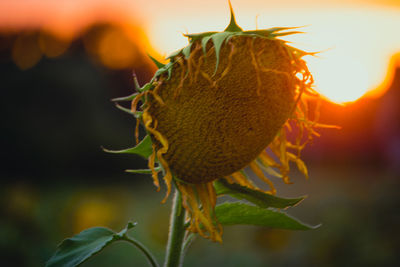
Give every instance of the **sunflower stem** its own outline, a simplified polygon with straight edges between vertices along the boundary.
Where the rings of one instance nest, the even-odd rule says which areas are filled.
[[[185,228],[184,224],[185,216],[185,209],[182,208],[182,202],[181,193],[176,189],[174,196],[171,215],[170,222],[169,236],[167,245],[165,262],[163,267],[178,267],[182,265],[184,255],[183,244],[185,233]]]

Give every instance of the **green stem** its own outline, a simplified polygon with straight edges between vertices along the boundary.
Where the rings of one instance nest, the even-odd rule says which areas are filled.
[[[182,265],[183,259],[183,244],[185,233],[185,228],[184,224],[185,216],[185,211],[182,207],[182,202],[180,190],[176,190],[173,201],[170,222],[169,236],[168,241],[165,260],[164,267],[178,267]]]
[[[123,235],[121,239],[128,242],[132,244],[140,250],[141,250],[146,257],[152,267],[159,267],[159,265],[154,257],[148,249],[142,244],[138,241],[132,238],[127,236],[128,235]]]

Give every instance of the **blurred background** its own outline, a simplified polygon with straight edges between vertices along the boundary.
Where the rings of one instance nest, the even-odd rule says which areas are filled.
[[[110,99],[131,94],[133,90],[133,70],[143,86],[152,76],[156,68],[147,57],[147,52],[161,61],[170,53],[187,44],[181,33],[223,30],[229,21],[228,1],[96,0],[2,0],[0,4],[0,107],[2,119],[0,126],[1,139],[0,234],[0,256],[3,266],[42,266],[55,250],[58,243],[88,227],[105,226],[120,231],[129,219],[139,223],[131,233],[155,252],[157,259],[163,259],[167,235],[170,202],[159,204],[165,194],[156,192],[150,177],[124,173],[124,169],[145,168],[147,163],[137,156],[105,154],[100,147],[123,149],[134,145],[134,119],[114,107]],[[307,0],[300,1],[232,0],[238,24],[246,30],[279,26],[302,26],[305,33],[285,38],[295,46],[308,51],[321,51],[317,57],[306,58],[316,82],[316,88],[325,98],[321,106],[321,123],[340,125],[342,130],[325,129],[304,152],[304,160],[309,167],[310,179],[306,180],[294,170],[292,177],[294,185],[284,185],[277,180],[278,195],[286,197],[309,195],[299,206],[289,209],[289,213],[310,224],[323,224],[319,229],[307,232],[294,232],[246,226],[225,227],[223,246],[198,238],[187,254],[185,266],[400,266],[400,194],[400,53],[400,2],[396,0],[329,0],[325,1]],[[146,261],[134,248],[123,243],[113,245],[82,266],[145,266]]]

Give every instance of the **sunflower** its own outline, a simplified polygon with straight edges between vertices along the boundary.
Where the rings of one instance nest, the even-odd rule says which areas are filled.
[[[117,101],[127,100],[132,101],[130,113],[136,117],[136,142],[135,153],[148,157],[148,170],[131,170],[131,172],[151,173],[155,187],[160,190],[160,175],[168,188],[163,203],[168,198],[173,184],[182,195],[182,203],[188,214],[188,230],[215,241],[221,242],[222,228],[217,219],[214,210],[217,198],[215,187],[219,184],[237,185],[272,195],[276,194],[276,190],[269,177],[273,176],[281,178],[285,183],[290,184],[289,173],[290,162],[294,162],[303,174],[308,177],[307,167],[300,157],[301,152],[317,133],[314,128],[324,126],[316,122],[317,116],[311,121],[308,116],[307,102],[309,98],[319,99],[318,94],[312,89],[313,79],[303,59],[304,55],[314,55],[293,47],[278,37],[299,33],[291,28],[274,28],[262,30],[245,31],[237,25],[231,6],[231,22],[223,32],[208,32],[197,34],[186,34],[190,44],[167,57],[169,63],[164,65],[153,59],[159,69],[149,83],[141,87],[136,83],[137,92],[128,97],[115,99]],[[269,186],[269,190],[262,190],[253,183],[248,175],[249,170]],[[138,131],[141,123],[148,135],[140,142]],[[296,133],[294,140],[288,141],[289,132]]]

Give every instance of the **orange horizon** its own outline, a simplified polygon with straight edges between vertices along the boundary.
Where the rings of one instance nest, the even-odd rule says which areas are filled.
[[[284,0],[267,7],[265,1],[257,0],[232,0],[239,24],[245,29],[253,29],[258,14],[258,24],[264,28],[275,26],[288,26],[311,25],[305,29],[308,34],[286,38],[295,46],[308,51],[328,51],[320,54],[320,58],[306,58],[316,81],[316,89],[332,102],[342,104],[351,103],[362,97],[375,98],[384,94],[393,78],[394,67],[399,64],[400,38],[390,31],[389,24],[392,29],[400,28],[400,2],[392,0],[381,1],[373,0],[355,0],[351,1],[337,0],[326,1],[322,4],[313,0],[302,1],[302,9],[295,0]],[[212,0],[204,0],[201,7],[197,4],[192,6],[186,1],[184,6],[177,0],[166,3],[160,0],[144,4],[136,0],[70,0],[66,1],[34,0],[22,1],[0,2],[0,31],[15,31],[27,29],[39,29],[54,35],[67,42],[83,32],[90,25],[100,22],[114,23],[122,27],[124,33],[132,42],[140,40],[142,47],[161,60],[166,55],[185,45],[185,40],[178,31],[198,32],[210,30],[222,30],[227,21],[227,1],[214,5],[207,16],[207,20],[200,24],[193,15],[204,18],[199,12],[193,13],[197,6],[201,10],[209,10]],[[173,6],[183,7],[177,11]],[[140,37],[133,35],[142,32]]]

